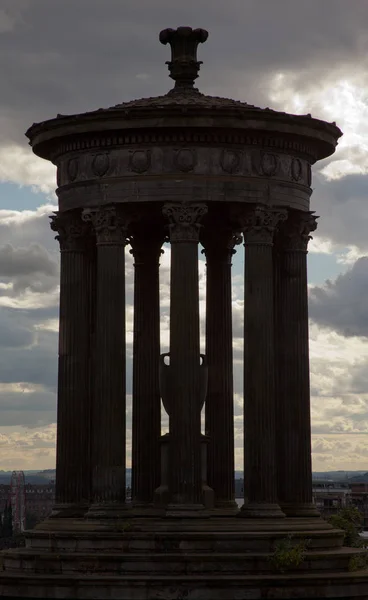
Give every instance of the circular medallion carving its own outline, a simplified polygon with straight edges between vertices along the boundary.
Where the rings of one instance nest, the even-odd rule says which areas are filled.
[[[195,154],[193,150],[188,148],[182,148],[176,152],[175,159],[175,164],[180,171],[187,172],[192,171],[195,165],[196,161]]]
[[[271,176],[275,175],[278,169],[278,158],[276,155],[269,153],[264,153],[261,159],[261,169],[263,174],[267,176]]]
[[[68,176],[70,181],[74,181],[76,179],[78,172],[79,165],[78,163],[78,159],[74,158],[73,158],[71,159],[70,159],[67,166],[67,170]]]
[[[299,158],[293,158],[291,164],[291,173],[292,177],[295,181],[299,181],[301,179],[302,173],[302,164]]]
[[[223,170],[229,173],[235,173],[239,171],[241,159],[241,155],[239,152],[231,150],[223,150],[220,160],[220,163]]]
[[[310,188],[312,181],[311,165],[309,163],[307,166],[307,183]]]
[[[150,152],[147,150],[136,150],[130,153],[130,169],[135,172],[142,173],[148,170],[150,166],[151,162]]]
[[[94,156],[92,163],[92,170],[94,174],[100,177],[103,177],[107,172],[109,168],[109,164],[110,162],[108,153],[102,153]]]

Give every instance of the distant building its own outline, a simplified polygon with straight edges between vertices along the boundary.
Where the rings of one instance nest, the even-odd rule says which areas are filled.
[[[350,483],[352,499],[352,504],[359,509],[363,516],[363,526],[365,530],[368,530],[368,482],[352,482]]]
[[[312,490],[314,503],[318,508],[323,516],[330,516],[345,507],[351,505],[351,491],[349,483],[346,481],[336,481],[328,479],[317,479],[312,481]]]
[[[25,484],[25,479],[23,471],[13,471],[11,476],[10,491],[10,500],[12,511],[12,518],[13,534],[21,533],[25,530],[26,520],[26,507]]]

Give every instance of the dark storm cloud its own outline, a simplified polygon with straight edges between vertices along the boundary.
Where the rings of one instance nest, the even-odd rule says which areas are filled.
[[[368,257],[363,257],[356,261],[351,269],[337,278],[334,282],[327,281],[324,286],[315,286],[310,291],[309,298],[310,318],[319,325],[334,330],[347,337],[355,336],[368,337],[368,314],[367,309],[368,287]]]
[[[231,95],[247,86],[247,102],[266,103],[263,77],[274,71],[303,71],[299,86],[306,85],[316,66],[327,76],[342,64],[361,62],[367,53],[368,5],[358,0],[311,0],[307,3],[290,0],[231,0],[221,3],[208,0],[187,0],[184,4],[164,0],[106,0],[64,0],[58,3],[47,0],[3,0],[4,9],[0,9],[0,72],[2,87],[0,102],[0,123],[3,145],[12,140],[25,142],[22,137],[24,131],[32,122],[55,116],[57,112],[77,112],[117,103],[134,97],[147,96],[165,92],[170,87],[164,62],[169,59],[169,50],[158,43],[158,33],[161,28],[188,24],[209,28],[210,39],[200,50],[200,58],[204,63],[201,73],[200,88],[207,92]]]

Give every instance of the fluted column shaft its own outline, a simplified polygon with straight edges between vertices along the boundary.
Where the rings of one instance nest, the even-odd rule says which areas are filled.
[[[163,238],[162,231],[138,225],[130,241],[134,258],[134,323],[133,346],[133,379],[132,402],[132,499],[135,504],[149,504],[153,502],[154,491],[160,484],[160,463],[161,405],[159,383],[160,335],[159,284],[159,260]]]
[[[198,261],[199,219],[206,211],[206,206],[200,205],[166,204],[163,211],[170,221],[171,263],[170,307],[170,381],[169,416],[170,438],[169,469],[169,488],[172,505],[187,508],[200,508],[202,500],[201,447],[201,411],[204,401],[201,388],[199,321],[199,292]]]
[[[89,426],[91,405],[89,383],[91,350],[90,343],[91,303],[90,291],[94,266],[94,257],[88,226],[83,223],[79,214],[72,212],[52,215],[51,228],[57,232],[61,251],[60,284],[58,386],[56,474],[56,500],[55,513],[62,515],[63,510],[72,504],[74,512],[80,510],[84,513],[90,497],[90,430]]]
[[[206,275],[206,356],[208,367],[208,385],[205,406],[205,431],[209,439],[207,449],[207,483],[215,492],[215,507],[235,508],[234,449],[234,408],[233,385],[232,316],[231,258],[234,252],[233,247],[237,240],[230,231],[209,222],[208,231],[204,230],[201,240],[204,247],[207,268]]]
[[[311,232],[317,228],[316,218],[312,213],[292,212],[280,231],[275,249],[274,260],[278,275],[276,280],[275,299],[277,322],[277,334],[276,345],[278,360],[278,374],[276,394],[277,408],[276,413],[278,436],[277,452],[278,494],[281,507],[287,516],[314,516],[317,512],[312,499],[311,433],[310,412],[308,299],[307,278],[307,247]]]
[[[274,231],[278,223],[285,215],[267,208],[257,207],[250,209],[243,222],[243,228],[245,252],[244,299],[244,485],[245,497],[241,515],[247,517],[264,517],[283,516],[277,501],[275,439],[274,357],[273,272],[272,247]]]
[[[94,504],[107,508],[124,504],[126,485],[126,397],[125,294],[125,253],[127,221],[117,208],[106,207],[93,211],[86,211],[83,216],[87,220],[91,220],[95,229],[97,241],[97,290],[96,311],[97,315],[95,341],[95,389],[92,419],[92,480]]]

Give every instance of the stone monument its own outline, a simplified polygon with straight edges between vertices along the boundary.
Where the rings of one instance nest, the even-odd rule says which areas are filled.
[[[183,27],[161,31],[160,42],[171,45],[170,76],[176,84],[166,95],[127,102],[108,108],[34,124],[27,132],[34,153],[56,165],[59,209],[50,219],[61,249],[60,312],[56,504],[50,518],[28,533],[26,547],[1,553],[0,595],[21,598],[211,599],[304,598],[368,598],[368,570],[349,571],[349,566],[363,551],[342,547],[343,533],[323,521],[312,501],[307,286],[306,252],[318,219],[310,207],[312,165],[333,153],[341,133],[335,124],[256,107],[243,102],[204,95],[193,85],[200,69],[196,48],[208,38],[206,30]],[[244,460],[245,498],[239,511],[234,500],[234,446],[231,272],[232,255],[244,245]],[[126,502],[125,309],[125,252],[128,245],[134,258],[132,502]],[[163,243],[169,241],[171,246],[170,353],[160,356],[159,262]],[[198,263],[198,244],[204,247],[207,270],[206,351],[200,354]],[[278,546],[286,541],[305,546],[299,561],[290,569],[275,562]],[[169,433],[161,437],[161,399],[169,418]],[[201,434],[201,411],[205,408],[206,432]]]

